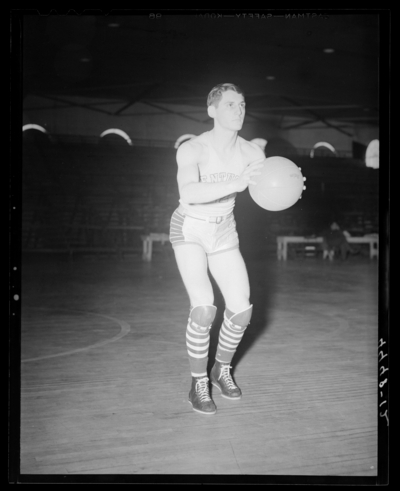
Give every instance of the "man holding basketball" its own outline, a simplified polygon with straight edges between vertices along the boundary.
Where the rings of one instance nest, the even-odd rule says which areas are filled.
[[[184,143],[177,150],[177,178],[180,197],[180,204],[171,217],[170,240],[174,249],[177,264],[190,300],[190,310],[186,333],[186,343],[192,379],[189,401],[195,411],[205,414],[215,414],[216,407],[210,395],[207,370],[210,330],[216,315],[213,290],[208,273],[208,268],[218,285],[225,300],[224,320],[220,330],[215,363],[210,374],[211,383],[219,389],[223,397],[234,400],[242,396],[230,373],[230,364],[252,315],[248,274],[239,247],[239,241],[233,212],[236,194],[246,189],[250,183],[254,184],[253,176],[258,175],[265,156],[260,147],[237,136],[243,124],[245,113],[244,95],[239,87],[227,83],[218,85],[211,90],[207,98],[208,114],[214,121],[214,128]]]

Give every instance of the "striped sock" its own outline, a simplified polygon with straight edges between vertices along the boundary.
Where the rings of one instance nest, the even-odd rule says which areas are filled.
[[[240,313],[236,314],[226,309],[224,315],[224,320],[220,330],[216,356],[216,360],[221,363],[230,363],[240,343],[244,333],[249,323],[252,311],[252,305],[249,308]],[[237,317],[238,319],[230,320]]]
[[[186,330],[186,346],[189,357],[189,361],[192,377],[202,377],[207,376],[207,370],[210,334],[209,334],[216,311],[216,307],[212,306],[199,306],[191,309]]]

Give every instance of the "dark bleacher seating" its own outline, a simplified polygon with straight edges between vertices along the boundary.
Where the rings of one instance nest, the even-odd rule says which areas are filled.
[[[23,251],[46,251],[75,253],[79,251],[117,253],[142,252],[141,234],[156,233],[168,233],[170,216],[177,205],[179,197],[176,181],[176,149],[170,148],[103,144],[81,141],[24,141],[23,167]],[[301,200],[290,209],[280,212],[266,212],[253,203],[247,192],[240,194],[237,199],[236,216],[239,230],[246,238],[243,248],[253,252],[265,249],[267,244],[274,250],[276,235],[316,235],[333,218],[352,234],[378,232],[378,197],[379,171],[366,168],[362,162],[351,159],[297,156],[292,158],[306,177],[306,189]]]

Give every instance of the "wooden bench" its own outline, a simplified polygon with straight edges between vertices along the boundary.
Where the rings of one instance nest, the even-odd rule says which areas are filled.
[[[161,242],[163,246],[165,242],[169,241],[169,235],[165,233],[151,233],[147,235],[142,235],[141,237],[143,244],[143,252],[142,256],[143,260],[147,261],[151,261],[152,259],[153,242]]]
[[[288,244],[322,244],[324,238],[320,237],[313,237],[291,236],[277,236],[277,254],[278,260],[287,260]],[[360,237],[353,237],[351,236],[346,238],[350,244],[369,244],[370,252],[370,259],[375,257],[379,258],[379,239],[378,235],[371,235]]]

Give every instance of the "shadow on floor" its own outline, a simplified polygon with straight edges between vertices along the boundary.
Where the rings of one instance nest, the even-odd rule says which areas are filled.
[[[261,335],[268,329],[271,317],[274,301],[276,277],[275,257],[270,256],[257,260],[250,260],[245,257],[250,282],[251,302],[253,305],[253,313],[251,321],[239,346],[234,357],[233,362],[236,366]],[[212,277],[211,280],[214,288],[215,302],[218,310],[210,334],[209,367],[210,370],[214,362],[217,347],[220,328],[223,321],[223,315],[225,307],[224,300],[220,291]]]

